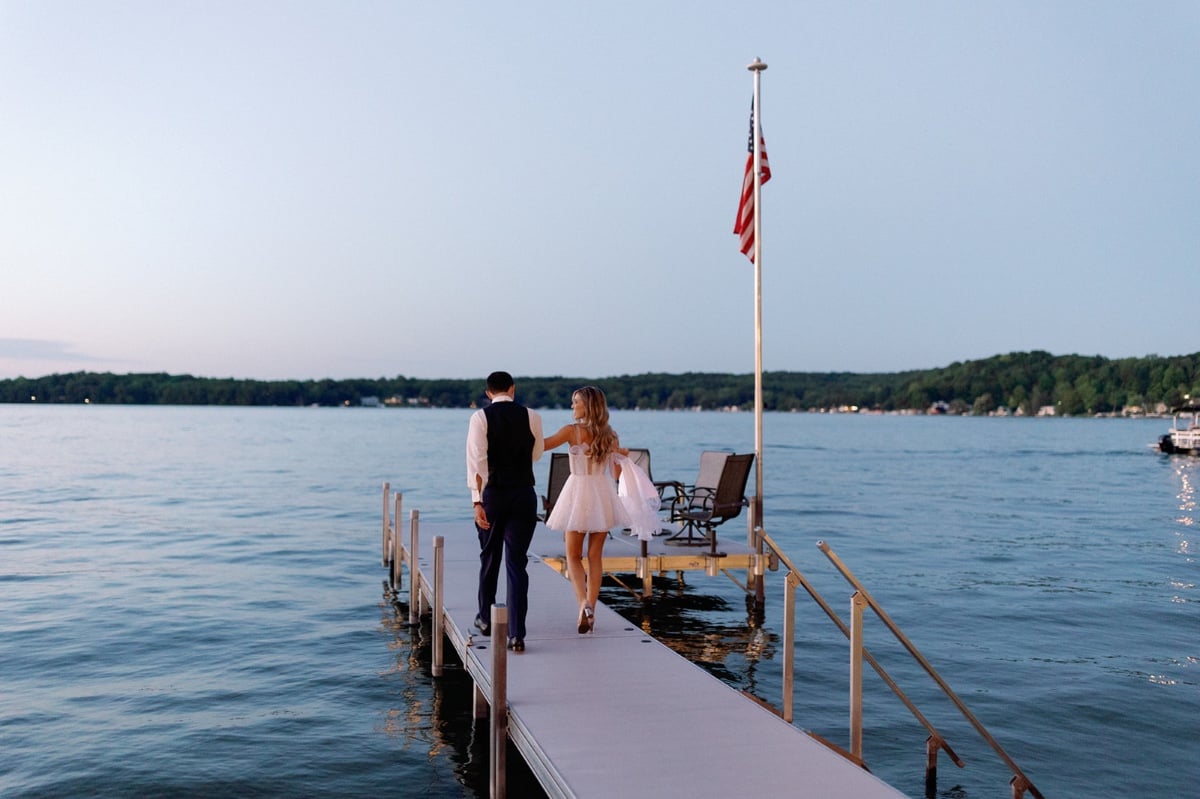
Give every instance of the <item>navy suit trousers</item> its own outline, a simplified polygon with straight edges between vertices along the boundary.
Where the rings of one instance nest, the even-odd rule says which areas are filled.
[[[524,639],[528,597],[528,552],[537,522],[537,495],[532,486],[506,489],[485,487],[480,498],[491,527],[487,530],[477,529],[481,548],[478,596],[479,616],[486,624],[490,624],[491,605],[495,604],[500,565],[503,559],[506,567],[507,585],[506,601],[508,612],[509,637]]]

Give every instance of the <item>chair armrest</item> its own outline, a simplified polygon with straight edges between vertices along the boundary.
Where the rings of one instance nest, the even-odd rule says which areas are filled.
[[[657,491],[660,501],[660,506],[664,507],[669,504],[673,504],[676,498],[685,493],[686,487],[681,482],[672,480],[673,481],[652,481]]]
[[[709,517],[713,514],[716,495],[715,489],[704,487],[697,487],[693,486],[678,494],[672,500],[670,515],[673,520],[677,520],[685,515],[693,517]]]

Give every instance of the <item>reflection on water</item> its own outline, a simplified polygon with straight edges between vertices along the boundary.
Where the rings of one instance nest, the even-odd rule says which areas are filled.
[[[750,596],[745,596],[744,606],[738,607],[737,600],[713,593],[708,585],[705,591],[692,590],[680,580],[656,575],[653,600],[645,601],[608,582],[602,590],[602,601],[625,618],[687,659],[727,683],[758,696],[757,666],[762,661],[772,659],[779,644],[778,637],[763,625],[762,610]]]
[[[428,671],[419,655],[419,649],[409,635],[407,625],[391,604],[385,601],[380,603],[380,625],[394,637],[387,646],[397,655],[392,668],[385,671],[382,676],[395,675],[400,685],[399,694],[403,701],[399,707],[393,707],[388,710],[383,726],[383,731],[392,737],[399,739],[405,747],[411,747],[426,743],[429,718],[437,714],[436,695],[432,702],[427,695],[427,678]],[[436,740],[430,743],[429,756],[433,757],[441,753],[443,747]]]
[[[1178,539],[1177,548],[1178,553],[1187,556],[1190,563],[1191,557],[1190,541],[1188,537],[1189,529],[1195,525],[1195,512],[1196,508],[1195,485],[1193,478],[1194,462],[1190,459],[1177,457],[1176,473],[1180,481],[1181,487],[1178,495],[1179,507],[1182,515],[1176,520],[1181,528],[1176,533]]]
[[[1176,520],[1178,526],[1176,530],[1176,552],[1184,556],[1186,564],[1195,562],[1190,542],[1191,529],[1195,526],[1196,496],[1194,473],[1197,467],[1194,458],[1179,456],[1173,458],[1176,462],[1176,474],[1180,482],[1180,490],[1177,496],[1181,514]],[[1195,591],[1195,583],[1186,579],[1174,578],[1169,581],[1171,589],[1175,592],[1171,598],[1172,603],[1185,603],[1197,601],[1181,592]]]
[[[380,605],[380,626],[393,637],[388,647],[397,653],[392,669],[380,676],[394,675],[398,682],[382,731],[398,740],[404,749],[424,754],[431,767],[437,768],[439,761],[450,763],[455,786],[422,786],[421,796],[489,797],[489,722],[487,718],[475,719],[473,705],[474,685],[452,646],[444,647],[443,675],[435,679],[432,674],[432,620],[426,615],[419,627],[409,626],[408,603],[392,601],[386,593]],[[510,741],[508,750],[506,779],[509,795],[537,799],[545,797],[544,791]]]

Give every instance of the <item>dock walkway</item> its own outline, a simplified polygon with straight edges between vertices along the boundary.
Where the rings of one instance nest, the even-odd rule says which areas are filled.
[[[531,556],[526,652],[507,656],[508,735],[550,797],[607,797],[619,790],[627,795],[713,797],[782,795],[820,799],[894,799],[904,795],[666,647],[605,606],[596,607],[595,632],[585,636],[576,631],[576,602],[569,582],[540,556]],[[478,539],[471,523],[435,523],[420,521],[417,565],[420,589],[428,607],[433,605],[433,536],[443,536],[443,621],[445,633],[489,705],[492,695],[490,639],[480,637],[473,627],[478,572]],[[530,552],[562,553],[561,535],[539,525]],[[499,601],[504,602],[504,577],[501,571]]]

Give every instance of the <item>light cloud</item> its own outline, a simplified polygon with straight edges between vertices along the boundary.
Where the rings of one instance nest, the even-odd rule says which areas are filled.
[[[19,360],[58,361],[94,361],[98,359],[93,356],[77,352],[69,342],[40,339],[16,338],[0,338],[0,358]]]

